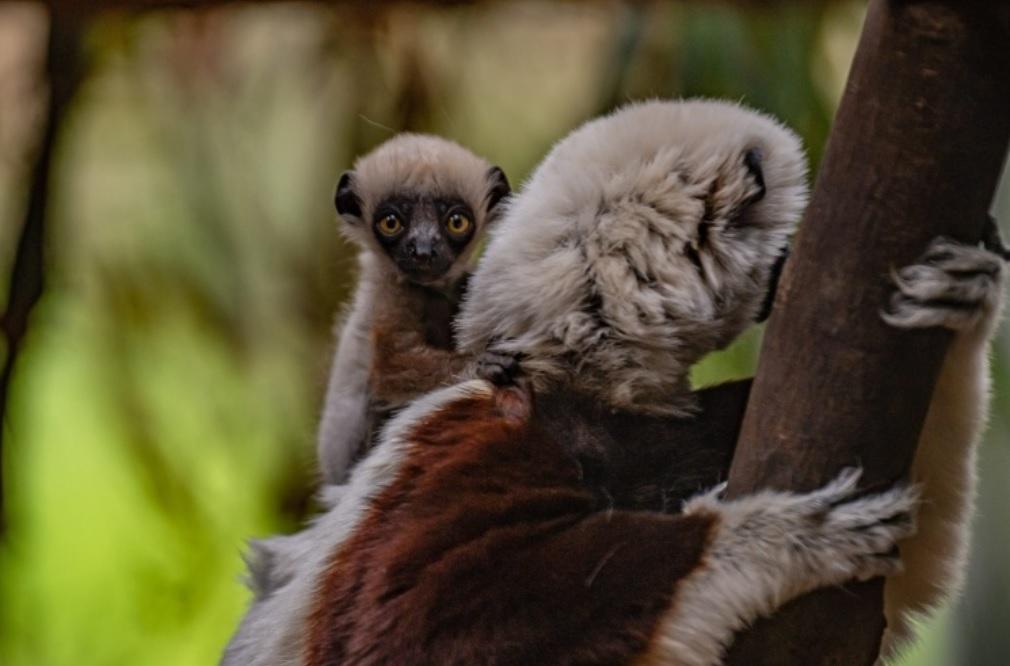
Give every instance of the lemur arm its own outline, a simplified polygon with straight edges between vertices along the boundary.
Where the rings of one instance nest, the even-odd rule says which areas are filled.
[[[911,474],[913,481],[922,485],[924,501],[920,515],[920,532],[900,545],[906,572],[885,585],[885,612],[888,628],[885,638],[885,652],[892,653],[912,636],[911,616],[924,614],[960,591],[966,569],[976,481],[976,450],[988,417],[990,397],[989,352],[1005,299],[1005,253],[994,224],[990,224],[983,248],[940,239],[933,243],[920,262],[896,273],[897,288],[886,321],[902,329],[942,327],[955,332],[946,354],[919,439]]]
[[[318,434],[317,449],[320,467],[324,481],[331,484],[343,482],[352,461],[365,442],[369,428],[369,405],[371,401],[368,384],[372,358],[372,344],[369,333],[372,325],[374,290],[364,281],[357,294],[349,314],[342,328],[332,362]]]

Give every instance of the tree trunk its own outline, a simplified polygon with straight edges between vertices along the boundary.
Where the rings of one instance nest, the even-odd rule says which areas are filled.
[[[887,327],[879,317],[891,291],[890,270],[914,262],[934,237],[942,235],[973,243],[980,239],[1010,137],[1010,10],[1002,3],[873,0],[809,207],[783,276],[729,478],[729,495],[741,495],[762,487],[809,490],[826,483],[844,466],[862,465],[867,486],[890,483],[907,473],[949,337],[941,330],[903,332]],[[728,664],[873,664],[884,624],[881,608],[881,580],[837,590],[823,590],[795,601],[739,637]]]

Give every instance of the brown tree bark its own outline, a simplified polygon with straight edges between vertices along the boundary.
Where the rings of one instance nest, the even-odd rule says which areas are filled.
[[[1010,14],[1005,3],[873,0],[810,204],[782,279],[775,311],[768,326],[729,481],[729,494],[739,495],[764,487],[809,491],[831,479],[843,466],[862,465],[865,485],[890,483],[907,473],[949,335],[939,330],[903,332],[887,327],[879,317],[890,293],[889,270],[913,262],[933,237],[942,235],[973,243],[980,238],[1010,138]],[[739,637],[728,664],[873,664],[884,625],[881,609],[881,580],[837,590],[823,590],[795,601]]]

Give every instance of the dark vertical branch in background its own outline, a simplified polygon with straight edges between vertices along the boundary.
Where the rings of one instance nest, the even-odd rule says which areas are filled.
[[[54,147],[61,122],[80,77],[81,24],[83,17],[69,7],[51,8],[46,67],[50,88],[49,105],[37,156],[33,167],[27,208],[14,259],[6,309],[0,320],[0,326],[7,341],[7,353],[0,376],[0,537],[5,532],[6,518],[4,499],[5,490],[3,469],[4,439],[11,384],[19,352],[27,330],[31,313],[42,294],[44,282],[44,248],[46,221],[49,199]]]
[[[974,243],[979,240],[1010,138],[1010,28],[1006,4],[960,0],[909,2],[873,0],[810,205],[782,281],[776,311],[770,320],[729,481],[729,493],[736,496],[763,487],[809,490],[828,481],[844,466],[862,464],[867,485],[890,482],[907,473],[948,340],[945,331],[898,332],[878,318],[890,291],[888,270],[912,262],[938,234]],[[731,652],[729,664],[873,664],[883,628],[880,580],[842,590],[823,590],[798,600],[741,636]]]
[[[600,97],[596,110],[596,116],[609,113],[627,101],[627,83],[636,60],[636,56],[643,40],[648,18],[648,8],[640,4],[635,3],[620,5],[612,54],[606,61],[606,66],[603,73]]]

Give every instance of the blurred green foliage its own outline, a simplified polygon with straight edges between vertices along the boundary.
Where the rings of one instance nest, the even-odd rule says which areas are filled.
[[[6,666],[102,664],[202,664],[215,662],[250,595],[239,583],[244,539],[294,529],[312,509],[314,429],[331,343],[331,322],[353,283],[353,250],[339,238],[330,200],[335,176],[357,156],[399,129],[432,131],[458,140],[502,165],[517,184],[566,130],[627,100],[653,96],[710,95],[738,99],[781,117],[802,133],[816,165],[857,37],[862,10],[860,2],[804,5],[750,13],[703,5],[519,2],[443,8],[391,4],[381,10],[299,4],[104,16],[86,28],[88,75],[60,132],[48,252],[48,291],[33,317],[30,337],[17,369],[4,455],[11,527],[0,555],[0,662]],[[955,612],[928,626],[924,644],[903,664],[1009,664],[1010,594],[1008,507],[996,491],[1010,481],[1010,338],[1000,340],[996,423],[983,453],[983,508],[969,594]],[[5,288],[12,245],[20,221],[36,104],[25,88],[0,87],[0,287]],[[753,372],[759,329],[697,367],[694,381],[704,384]],[[37,35],[19,42],[24,52],[42,48],[37,14],[0,11],[0,34]],[[0,48],[0,81],[25,74],[37,60]],[[1010,218],[1010,186],[1004,186],[999,206]]]

